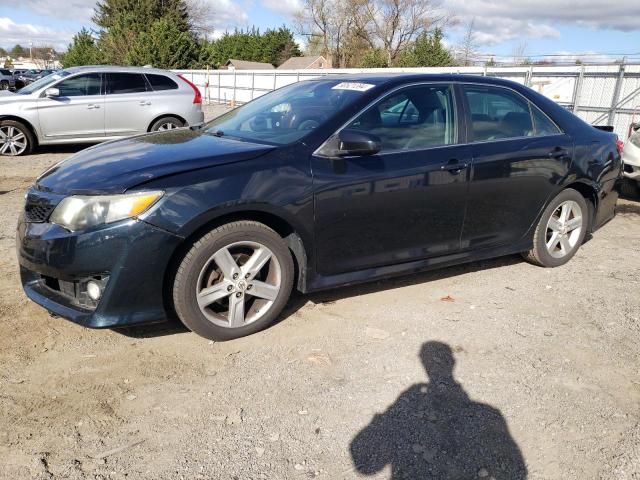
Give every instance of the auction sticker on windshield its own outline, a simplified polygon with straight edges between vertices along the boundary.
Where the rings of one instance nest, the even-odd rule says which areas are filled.
[[[332,87],[332,89],[337,90],[350,90],[364,92],[374,87],[376,85],[371,84],[356,82],[342,82]]]

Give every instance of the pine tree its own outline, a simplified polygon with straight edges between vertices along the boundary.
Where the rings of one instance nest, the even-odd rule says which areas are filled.
[[[99,47],[106,63],[139,65],[141,58],[149,58],[139,36],[148,41],[158,35],[158,31],[168,31],[166,26],[170,25],[172,38],[165,40],[167,47],[176,49],[182,55],[189,55],[178,59],[174,54],[172,62],[166,63],[170,55],[165,55],[163,59],[150,62],[154,64],[162,63],[168,68],[178,68],[183,65],[189,65],[196,57],[195,53],[197,46],[195,39],[190,30],[188,7],[185,0],[102,0],[97,3],[93,20],[102,30],[100,36]],[[170,43],[178,38],[179,44],[175,46]],[[156,41],[154,49],[160,48]],[[164,23],[158,24],[161,19]],[[190,44],[185,47],[185,42]]]
[[[140,33],[137,37],[134,44],[126,57],[126,63],[137,65],[152,65],[157,68],[172,69],[183,69],[191,67],[195,54],[195,44],[188,33],[181,30],[167,18],[154,21],[149,31]]]
[[[443,32],[439,29],[435,29],[433,33],[424,33],[420,35],[412,45],[408,47],[398,62],[399,66],[408,67],[427,67],[450,66],[455,63],[450,52],[442,45]]]
[[[91,35],[90,31],[83,27],[80,32],[74,36],[72,42],[69,46],[67,52],[62,59],[62,63],[65,68],[72,66],[93,65],[101,63],[101,56],[94,39]]]

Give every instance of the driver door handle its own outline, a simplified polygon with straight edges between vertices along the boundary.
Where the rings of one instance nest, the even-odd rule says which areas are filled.
[[[441,166],[440,169],[443,171],[447,171],[454,175],[460,174],[459,173],[468,167],[468,163],[463,163],[456,159],[450,159],[446,164]]]
[[[88,104],[87,109],[97,109],[101,108],[99,104]]]

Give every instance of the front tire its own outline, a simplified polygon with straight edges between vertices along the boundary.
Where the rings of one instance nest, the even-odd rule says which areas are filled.
[[[193,245],[182,260],[175,277],[173,288],[174,307],[181,321],[192,331],[206,338],[216,340],[230,340],[255,333],[265,328],[275,321],[287,302],[293,285],[294,271],[293,259],[285,242],[275,231],[260,223],[252,221],[237,221],[217,228],[204,236]]]
[[[555,197],[550,203],[543,213],[534,234],[533,247],[530,251],[523,253],[523,257],[531,263],[544,267],[556,267],[567,263],[575,254],[583,242],[588,228],[589,209],[583,196],[576,190],[568,188]]]
[[[7,156],[16,156],[27,155],[31,153],[35,146],[35,139],[31,131],[22,123],[12,120],[2,120],[0,123],[0,155]]]

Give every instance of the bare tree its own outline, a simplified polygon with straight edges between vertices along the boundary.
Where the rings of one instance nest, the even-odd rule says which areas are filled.
[[[206,39],[214,33],[213,23],[215,18],[215,12],[212,4],[205,0],[187,0],[187,6],[189,14],[189,20],[191,31],[198,38]]]
[[[456,55],[459,65],[466,66],[472,65],[477,58],[479,53],[478,43],[477,42],[475,32],[475,17],[467,25],[464,36],[456,48]]]
[[[345,53],[344,49],[350,33],[355,26],[354,11],[354,4],[356,0],[304,0],[302,8],[296,16],[298,34],[309,36],[309,44],[315,47],[315,51],[319,47],[324,55],[332,58],[334,65],[341,67],[346,66]]]
[[[526,40],[522,40],[515,46],[512,53],[513,61],[516,64],[524,64],[527,60],[528,44]]]
[[[436,4],[429,0],[357,0],[355,18],[357,27],[372,48],[381,48],[386,52],[390,66],[409,45],[413,43],[418,36],[437,26],[441,26],[451,19],[441,11]]]

